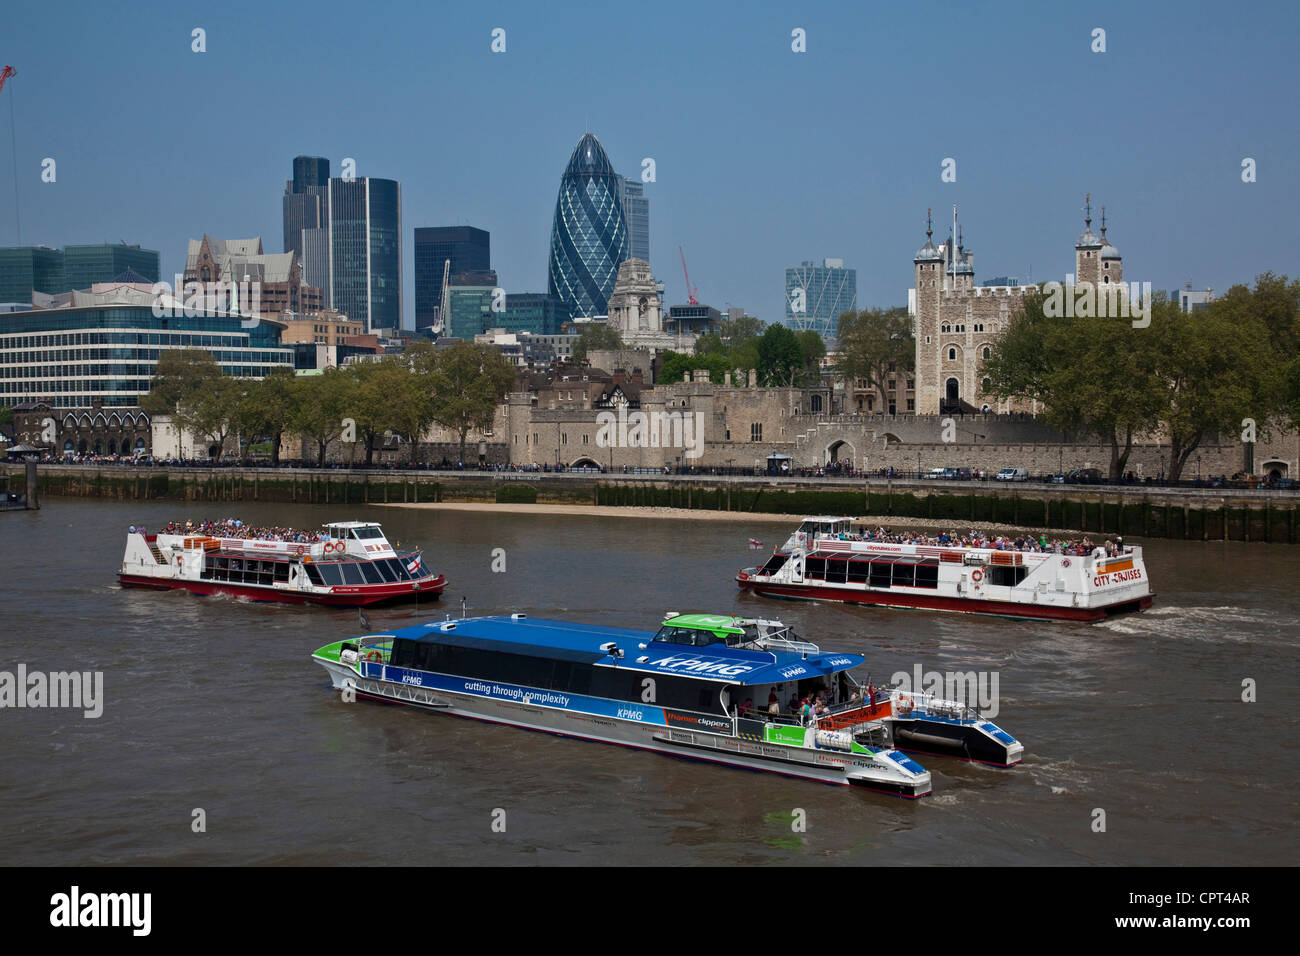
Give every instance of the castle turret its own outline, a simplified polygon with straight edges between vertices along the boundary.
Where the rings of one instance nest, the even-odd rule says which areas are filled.
[[[1085,204],[1085,230],[1076,243],[1076,259],[1075,280],[1076,284],[1090,283],[1094,285],[1100,282],[1102,270],[1100,254],[1105,243],[1091,231],[1091,210],[1090,193],[1087,193]]]

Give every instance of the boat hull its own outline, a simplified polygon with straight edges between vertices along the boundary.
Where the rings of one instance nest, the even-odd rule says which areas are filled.
[[[1029,604],[989,599],[970,599],[937,595],[862,590],[846,588],[765,582],[737,575],[738,587],[763,596],[861,605],[954,612],[1030,620],[1053,621],[1096,622],[1118,614],[1145,610],[1151,606],[1154,596],[1150,594],[1104,606],[1087,608]]]
[[[974,725],[921,719],[894,718],[891,722],[894,746],[910,754],[950,757],[1002,768],[1011,767],[1021,762],[1023,755],[1023,746],[1008,735],[1009,744],[979,731]]]
[[[121,574],[118,579],[122,587],[142,588],[156,590],[173,590],[182,589],[201,596],[228,595],[253,601],[275,603],[310,604],[338,607],[360,607],[411,600],[419,598],[437,598],[446,587],[445,574],[414,582],[403,582],[387,585],[358,586],[334,588],[331,593],[302,591],[233,583],[188,580],[137,575]]]
[[[932,792],[928,773],[914,783],[861,772],[858,768],[845,772],[853,761],[848,753],[816,750],[801,755],[793,747],[790,754],[775,757],[761,753],[760,747],[736,739],[689,732],[619,720],[599,715],[454,692],[441,688],[419,688],[363,677],[344,664],[317,657],[317,661],[328,670],[335,687],[349,688],[356,698],[411,706],[421,709],[565,737],[622,746],[697,761],[837,785],[852,785],[912,800]],[[722,741],[735,750],[724,751],[711,744]],[[764,747],[774,753],[788,748]],[[807,762],[791,758],[797,756],[810,758]]]

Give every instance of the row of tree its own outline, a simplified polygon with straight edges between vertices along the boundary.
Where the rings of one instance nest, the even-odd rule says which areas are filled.
[[[1185,314],[1177,303],[1157,293],[1151,307],[1149,326],[1135,327],[1131,317],[1062,317],[1046,313],[1047,296],[1028,295],[982,366],[983,392],[1005,398],[1036,400],[1047,407],[1042,417],[1074,436],[1094,435],[1111,444],[1110,477],[1122,478],[1136,437],[1162,433],[1170,445],[1169,479],[1178,480],[1195,450],[1215,436],[1240,436],[1251,443],[1280,423],[1300,428],[1300,282],[1267,273],[1258,277],[1254,287],[1236,286],[1201,310]]]
[[[441,348],[417,340],[402,353],[305,376],[295,376],[291,370],[279,368],[261,380],[224,376],[211,353],[197,348],[162,353],[148,394],[141,399],[141,406],[152,415],[169,415],[177,427],[216,446],[222,455],[227,440],[235,435],[251,444],[269,441],[273,463],[278,463],[281,440],[285,434],[297,435],[317,446],[317,461],[324,463],[329,443],[342,440],[364,442],[367,466],[372,463],[375,449],[390,434],[408,441],[412,465],[417,462],[420,436],[435,423],[457,434],[462,462],[469,431],[490,428],[499,403],[514,383],[515,370],[496,348],[463,341]]]

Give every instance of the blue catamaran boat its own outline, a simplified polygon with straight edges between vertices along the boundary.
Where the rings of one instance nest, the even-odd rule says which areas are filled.
[[[888,744],[890,700],[868,701],[849,671],[865,662],[857,653],[825,653],[780,623],[704,614],[669,615],[655,632],[537,619],[514,614],[436,622],[340,641],[313,653],[346,699],[367,698],[589,740],[620,744],[675,756],[837,784],[858,786],[911,799],[931,793],[931,774],[917,762]],[[819,696],[828,708],[814,719],[787,712],[786,699]]]

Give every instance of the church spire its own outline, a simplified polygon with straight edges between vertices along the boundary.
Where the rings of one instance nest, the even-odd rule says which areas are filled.
[[[1091,210],[1090,193],[1087,193],[1085,200],[1085,225],[1087,230],[1090,231],[1091,217]]]
[[[1101,238],[1104,242],[1106,239],[1106,208],[1104,205],[1101,207],[1102,215],[1100,233]]]

